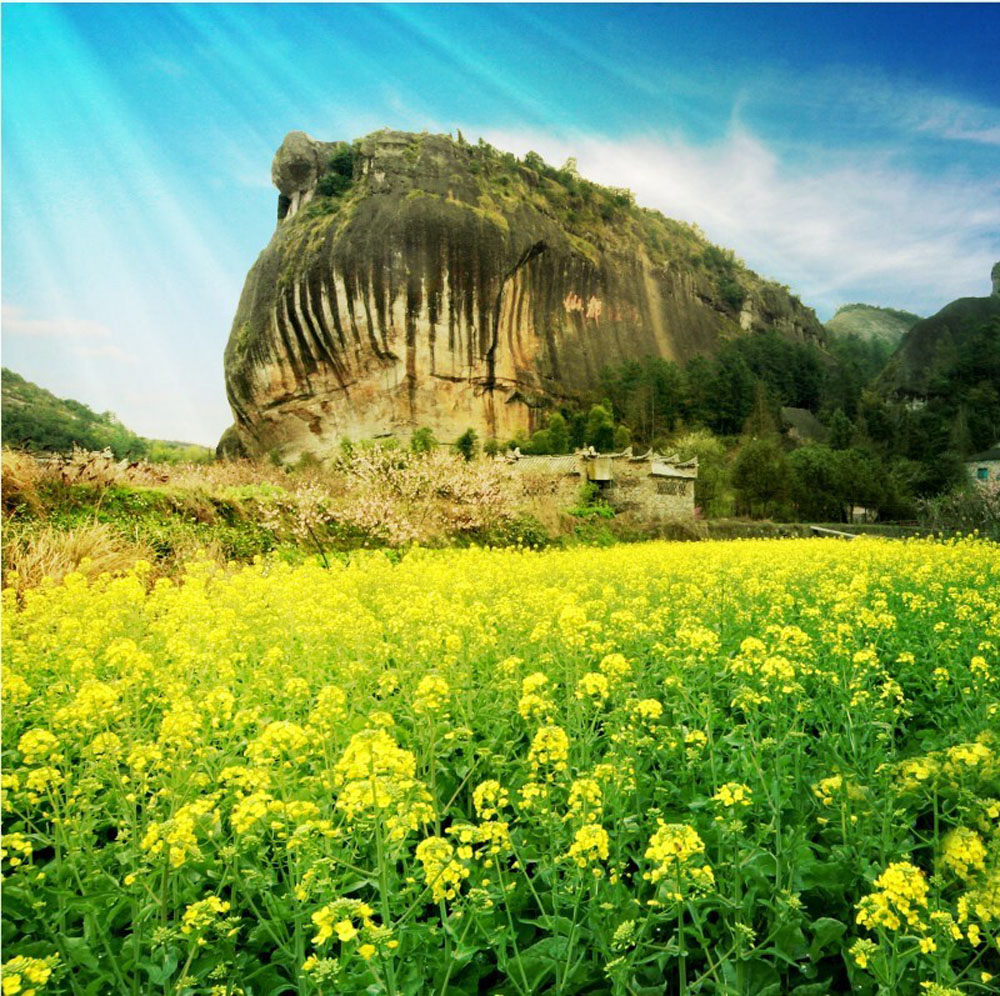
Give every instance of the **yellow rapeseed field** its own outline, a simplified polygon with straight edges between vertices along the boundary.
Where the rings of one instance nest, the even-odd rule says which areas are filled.
[[[875,994],[909,996],[997,993],[1000,974],[1000,546],[968,541],[755,541],[642,545],[550,552],[480,549],[356,555],[347,566],[190,563],[180,579],[150,581],[148,563],[116,578],[76,575],[16,594],[10,579],[3,619],[3,994],[471,994]]]

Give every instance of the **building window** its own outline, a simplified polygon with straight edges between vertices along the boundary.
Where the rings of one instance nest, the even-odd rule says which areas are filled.
[[[989,477],[988,467],[978,467],[976,474],[977,479],[983,481],[988,481]]]
[[[656,479],[656,491],[658,494],[677,495],[685,495],[687,482],[685,480],[665,479]]]

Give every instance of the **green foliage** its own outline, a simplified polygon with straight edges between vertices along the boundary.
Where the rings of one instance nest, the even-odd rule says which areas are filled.
[[[860,467],[869,465],[856,454],[864,452],[883,464],[880,486],[863,488],[871,498],[857,504],[878,504],[884,515],[912,514],[914,497],[944,493],[965,479],[961,455],[991,446],[1000,436],[1000,318],[980,324],[962,349],[941,354],[925,398],[886,397],[877,385],[891,348],[881,341],[865,341],[856,335],[833,336],[828,347],[833,360],[811,345],[789,342],[775,332],[747,335],[724,343],[715,358],[696,356],[682,369],[655,356],[603,369],[600,388],[612,400],[614,412],[640,445],[651,445],[680,426],[703,427],[720,436],[767,436],[782,423],[779,406],[802,408],[814,413],[829,427],[831,448],[853,452]],[[729,265],[726,252],[706,250],[702,262],[713,271]],[[588,431],[579,414],[571,417],[570,429],[582,443]],[[828,509],[843,507],[848,499],[829,495]],[[802,499],[797,504],[814,512],[825,504]],[[762,502],[777,509],[782,502]]]
[[[837,314],[855,311],[875,311],[882,312],[902,322],[912,325],[921,320],[918,315],[902,310],[886,307],[870,305],[856,302],[842,305],[837,309]]]
[[[850,446],[853,434],[853,426],[841,408],[837,408],[829,422],[830,436],[830,445],[835,450],[845,450]]]
[[[338,197],[344,194],[351,187],[351,182],[350,178],[337,173],[329,172],[319,178],[317,182],[316,189],[317,194],[328,197]]]
[[[623,425],[619,425],[615,428],[613,440],[613,447],[615,451],[623,451],[631,445],[632,441],[631,432],[627,426]]]
[[[748,415],[743,427],[743,436],[751,438],[761,438],[769,436],[777,436],[781,418],[780,407],[768,393],[763,384],[758,381],[755,391],[755,399],[753,407]]]
[[[410,442],[410,448],[413,453],[428,453],[438,444],[430,427],[420,427],[412,434]]]
[[[582,484],[578,491],[577,504],[568,510],[569,514],[577,518],[587,520],[610,519],[614,518],[615,512],[613,508],[602,496],[601,488],[596,483],[588,481]]]
[[[73,399],[62,399],[6,368],[2,368],[2,444],[34,452],[70,453],[74,447],[92,451],[111,450],[116,459],[146,459],[173,463],[210,461],[214,455],[208,448],[181,442],[145,439],[126,428],[112,412],[96,413],[86,405]]]
[[[789,454],[788,461],[792,474],[792,487],[793,499],[801,517],[807,520],[823,522],[842,521],[844,517],[843,472],[845,463],[841,453],[824,445],[808,445],[799,448]]]
[[[549,416],[548,429],[550,452],[554,454],[566,454],[570,448],[569,427],[565,418],[560,412],[554,412]]]
[[[674,432],[680,418],[685,390],[684,375],[676,364],[658,357],[647,357],[641,360],[628,361],[616,367],[605,367],[601,375],[601,389],[611,401],[616,416],[631,429],[634,438],[648,444],[663,432]]]
[[[206,464],[212,462],[215,457],[214,451],[207,447],[179,442],[160,440],[145,440],[147,445],[144,458],[152,463],[183,464]]]
[[[454,446],[455,450],[467,461],[471,461],[475,456],[478,450],[478,435],[474,429],[470,427],[455,441]]]
[[[788,462],[780,443],[773,437],[747,440],[740,448],[735,458],[732,471],[732,483],[736,494],[738,510],[756,516],[782,517],[785,513],[790,481]]]
[[[317,193],[322,196],[336,198],[341,196],[351,188],[353,180],[355,163],[355,154],[352,146],[345,146],[334,153],[328,160],[326,172],[319,178],[316,188]]]
[[[328,172],[345,177],[349,179],[353,177],[355,162],[355,154],[353,148],[348,145],[338,150],[332,155],[328,161]]]
[[[592,447],[600,452],[607,452],[613,450],[615,426],[611,413],[603,405],[593,405],[587,416],[584,440],[585,444]]]
[[[731,278],[725,278],[719,281],[719,291],[723,300],[730,308],[733,312],[739,312],[741,309],[746,297],[746,292],[739,282]]]
[[[698,458],[698,475],[695,481],[695,504],[707,518],[729,515],[732,510],[732,497],[729,482],[729,459],[725,444],[708,430],[700,429],[686,434],[676,439],[672,445],[684,460]]]
[[[522,452],[530,454],[548,454],[552,452],[551,436],[548,430],[537,430],[532,435],[525,448]]]

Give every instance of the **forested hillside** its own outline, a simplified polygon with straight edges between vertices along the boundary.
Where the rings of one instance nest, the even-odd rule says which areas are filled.
[[[2,444],[36,452],[69,452],[75,447],[87,450],[102,450],[108,447],[117,458],[165,460],[197,460],[207,458],[210,452],[207,448],[188,443],[145,439],[124,426],[111,411],[97,413],[85,404],[72,399],[62,399],[11,370],[2,368]]]

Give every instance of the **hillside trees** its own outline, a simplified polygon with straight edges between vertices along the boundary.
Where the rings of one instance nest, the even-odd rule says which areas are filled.
[[[739,512],[753,516],[781,516],[787,499],[791,482],[787,458],[779,440],[774,435],[758,439],[750,439],[741,446],[734,460],[732,471],[732,484],[735,491],[737,508]]]

